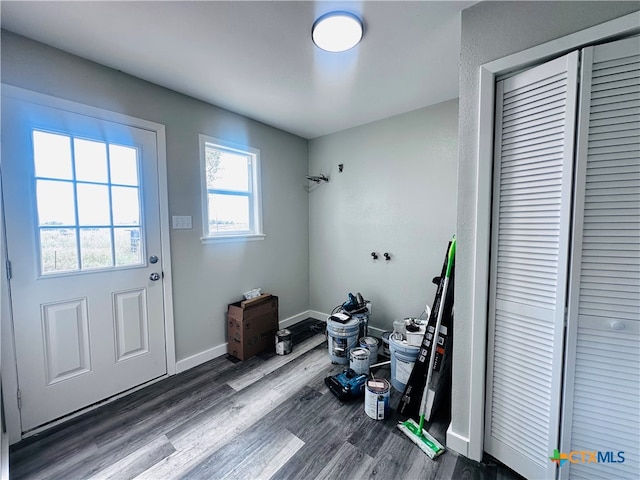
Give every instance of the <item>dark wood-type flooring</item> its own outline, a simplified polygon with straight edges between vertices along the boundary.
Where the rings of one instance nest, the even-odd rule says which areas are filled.
[[[317,321],[308,320],[293,327],[294,349],[290,355],[263,354],[243,362],[224,356],[163,380],[14,445],[10,452],[10,475],[12,479],[32,478],[37,479],[163,479],[167,478],[228,479],[447,479],[516,480],[521,478],[497,462],[476,463],[449,450],[433,461],[417,448],[395,427],[400,418],[394,412],[385,421],[376,421],[365,415],[362,399],[346,403],[339,402],[328,390],[323,381],[326,376],[341,372],[342,366],[331,365],[324,336]],[[444,444],[449,415],[445,407],[437,413],[428,431]],[[380,367],[375,375],[389,378],[389,367]],[[392,390],[391,406],[397,406],[401,394]]]

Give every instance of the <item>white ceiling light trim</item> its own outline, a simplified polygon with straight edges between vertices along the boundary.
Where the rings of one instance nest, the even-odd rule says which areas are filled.
[[[312,30],[312,38],[315,45],[321,49],[330,52],[342,52],[350,49],[357,45],[361,40],[363,35],[363,26],[361,20],[353,14],[346,12],[330,12],[318,18],[314,24]]]

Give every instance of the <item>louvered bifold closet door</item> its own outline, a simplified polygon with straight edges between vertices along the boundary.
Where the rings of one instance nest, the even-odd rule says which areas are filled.
[[[575,227],[570,296],[567,354],[567,370],[562,447],[564,452],[577,451],[602,452],[591,461],[568,463],[560,469],[563,478],[588,479],[640,478],[640,148],[640,37],[584,49],[583,56],[576,180]]]
[[[565,298],[568,257],[572,172],[574,152],[578,53],[570,54],[496,83],[496,123],[494,167],[486,410],[485,415],[485,451],[527,478],[555,478],[555,466],[549,459],[558,443]]]

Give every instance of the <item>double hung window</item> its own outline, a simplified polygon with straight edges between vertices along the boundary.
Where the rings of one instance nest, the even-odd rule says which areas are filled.
[[[200,135],[201,168],[203,188],[203,242],[226,241],[246,239],[262,239],[261,204],[259,183],[259,168],[260,154],[259,150],[244,146],[235,145],[215,138]]]

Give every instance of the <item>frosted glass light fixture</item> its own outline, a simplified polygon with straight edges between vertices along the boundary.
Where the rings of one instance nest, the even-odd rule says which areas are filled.
[[[321,49],[330,52],[342,52],[350,49],[357,45],[361,40],[363,35],[363,25],[360,19],[351,13],[345,12],[330,12],[318,18],[312,28],[312,38],[315,45]]]

